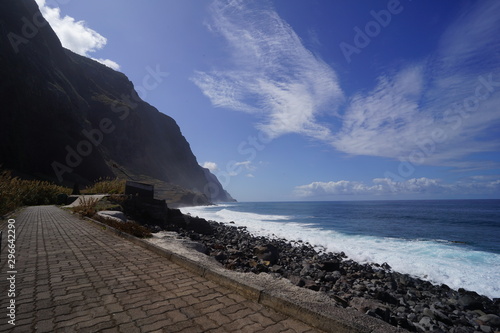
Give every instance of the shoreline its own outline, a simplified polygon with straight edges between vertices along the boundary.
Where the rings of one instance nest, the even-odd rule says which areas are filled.
[[[453,207],[453,214],[460,214],[457,219],[448,219],[450,213],[445,216],[434,215],[425,206],[398,217],[400,207],[396,204],[375,205],[374,212],[370,205],[354,203],[356,210],[350,209],[342,203],[330,203],[326,206],[322,203],[293,205],[241,203],[234,207],[230,205],[212,208],[196,207],[181,209],[184,213],[210,220],[218,221],[227,224],[233,221],[235,226],[245,226],[252,235],[286,239],[293,242],[300,240],[311,243],[318,251],[344,252],[349,258],[361,263],[388,263],[393,270],[437,284],[445,284],[455,290],[462,288],[491,298],[500,298],[500,285],[493,281],[500,281],[500,247],[496,235],[497,220],[498,215],[485,216],[490,210],[475,215],[470,213],[462,214],[458,212],[462,207]],[[469,230],[464,227],[470,221],[476,221],[481,222],[483,218],[491,218],[483,230],[483,223],[476,228],[472,222]],[[437,213],[443,212],[443,208],[439,203]],[[415,223],[409,222],[408,218],[416,218]]]
[[[349,258],[343,253],[317,252],[310,243],[294,242],[284,239],[252,235],[242,226],[236,226],[220,222],[208,221],[214,231],[213,235],[204,235],[181,229],[177,231],[180,238],[188,239],[202,245],[194,247],[199,251],[218,261],[225,269],[248,274],[259,274],[264,273],[276,279],[285,278],[295,286],[311,290],[328,297],[340,308],[353,309],[384,321],[393,326],[416,332],[434,331],[439,332],[484,332],[489,333],[500,332],[500,299],[492,299],[464,289],[454,290],[445,285],[438,285],[394,271],[386,264],[361,264]]]

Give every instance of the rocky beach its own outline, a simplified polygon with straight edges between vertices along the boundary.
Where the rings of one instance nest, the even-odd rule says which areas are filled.
[[[197,250],[214,258],[227,269],[250,274],[267,274],[277,278],[286,278],[294,285],[316,291],[330,297],[338,307],[355,309],[361,312],[412,332],[442,332],[463,333],[482,332],[487,333],[500,332],[500,299],[492,299],[464,289],[454,290],[444,284],[436,285],[424,280],[393,271],[388,264],[361,264],[347,257],[343,252],[337,253],[327,252],[308,243],[279,238],[254,236],[247,231],[245,227],[211,221],[207,221],[211,228],[212,232],[199,233],[194,231],[176,228],[179,236],[199,243]]]

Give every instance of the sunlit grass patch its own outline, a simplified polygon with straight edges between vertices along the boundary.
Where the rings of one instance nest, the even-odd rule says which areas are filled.
[[[83,191],[82,189],[82,194],[125,194],[125,186],[126,180],[121,179],[117,179],[101,178],[92,185],[87,187]]]
[[[58,195],[63,194],[69,195],[72,191],[69,189],[46,181],[34,180],[23,180],[12,176],[11,172],[4,170],[0,170],[0,215],[6,214],[21,206],[44,205],[56,204]]]

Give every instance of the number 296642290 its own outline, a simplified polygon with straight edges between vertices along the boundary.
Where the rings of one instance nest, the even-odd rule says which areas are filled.
[[[13,219],[9,219],[8,222],[7,238],[8,246],[8,257],[7,255],[8,261],[8,268],[11,270],[15,270],[16,260],[16,243],[15,245],[16,239],[16,231],[15,220]]]

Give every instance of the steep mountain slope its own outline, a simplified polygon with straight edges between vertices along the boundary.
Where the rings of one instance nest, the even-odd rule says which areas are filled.
[[[169,194],[171,201],[182,201],[182,196],[193,197],[193,192],[198,193],[196,203],[207,201],[229,201],[233,200],[213,175],[204,170],[198,163],[175,121],[140,99],[132,84],[125,75],[92,60],[81,56],[63,48],[55,33],[42,16],[34,0],[5,0],[0,3],[0,99],[2,103],[0,113],[0,164],[23,175],[52,180],[70,185],[76,182],[84,185],[101,177],[128,176],[134,179],[152,182]],[[152,78],[162,74],[151,69]]]

